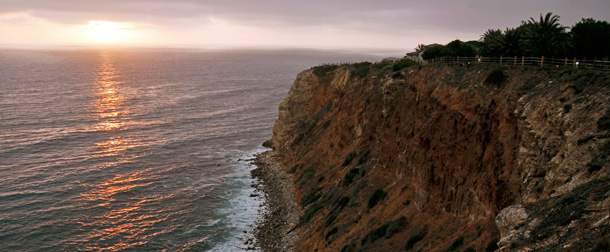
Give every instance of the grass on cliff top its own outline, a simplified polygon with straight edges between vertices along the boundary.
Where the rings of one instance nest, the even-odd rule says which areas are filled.
[[[325,64],[314,67],[312,67],[314,74],[319,77],[329,77],[329,74],[333,72],[337,69],[342,66],[350,66],[354,68],[351,71],[351,78],[364,78],[370,73],[371,69],[376,69],[390,71],[395,72],[408,67],[414,66],[418,66],[420,64],[408,58],[403,58],[398,60],[384,60],[377,62],[372,63],[367,61],[349,64]]]
[[[313,67],[313,71],[315,75],[320,76],[324,76],[331,72],[335,71],[339,66],[340,65],[332,64],[325,64],[319,66]]]

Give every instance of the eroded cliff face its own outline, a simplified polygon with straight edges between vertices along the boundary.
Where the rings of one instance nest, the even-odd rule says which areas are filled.
[[[610,187],[608,157],[610,150],[610,77],[609,73],[572,69],[545,69],[532,67],[462,66],[431,66],[407,68],[397,71],[370,68],[364,70],[345,65],[316,67],[299,74],[286,99],[281,103],[272,141],[277,159],[285,170],[294,175],[298,200],[304,209],[298,229],[301,238],[296,245],[297,251],[409,251],[518,250],[577,250],[607,245],[610,205]]]

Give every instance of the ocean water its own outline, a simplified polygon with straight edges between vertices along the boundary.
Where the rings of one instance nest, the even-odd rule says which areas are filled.
[[[243,241],[252,237],[251,231],[260,212],[261,197],[250,197],[254,192],[247,159],[264,149],[260,144],[271,137],[278,105],[285,96],[298,72],[323,63],[380,60],[381,56],[303,50],[261,51],[236,50],[215,51],[187,49],[34,50],[2,49],[0,53],[0,251],[164,251],[239,251],[247,248]]]

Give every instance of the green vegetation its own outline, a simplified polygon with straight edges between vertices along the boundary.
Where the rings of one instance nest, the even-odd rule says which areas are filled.
[[[346,156],[342,165],[345,166],[349,165],[355,157],[356,155],[356,153],[352,151],[353,152],[348,153]]]
[[[404,58],[394,62],[392,65],[392,70],[394,71],[398,71],[404,68],[419,65],[418,63],[412,60],[407,58]]]
[[[470,44],[459,40],[455,40],[445,45],[437,45],[424,51],[422,55],[423,59],[432,59],[440,57],[444,57],[449,56],[454,57],[458,56],[463,57],[474,57],[477,53],[476,48]]]
[[[503,67],[499,67],[495,69],[487,76],[487,77],[484,82],[486,85],[493,86],[500,86],[506,81],[508,76],[505,72],[505,68]]]
[[[296,181],[298,183],[302,186],[307,182],[314,178],[315,174],[315,172],[313,168],[311,167],[309,168],[308,168],[304,171],[303,171],[301,175]]]
[[[343,187],[347,187],[348,186],[353,182],[364,176],[366,172],[365,171],[363,168],[354,168],[350,170],[349,170],[344,177],[341,184]]]
[[[329,120],[331,119],[327,120],[323,123],[322,127],[325,129],[329,127],[331,123],[331,120]]]
[[[294,174],[297,170],[298,169],[300,168],[300,165],[296,164],[287,172],[290,174]]]
[[[368,74],[371,68],[371,65],[373,65],[373,63],[366,61],[365,62],[355,63],[351,65],[354,67],[354,68],[351,73],[352,75],[350,76],[355,77],[366,77]]]
[[[332,235],[337,233],[338,232],[338,228],[336,227],[335,227],[326,234],[326,240],[328,240],[331,235],[332,237]]]
[[[293,146],[299,144],[304,138],[305,134],[303,133],[299,134],[293,141],[292,144]]]
[[[368,203],[368,208],[372,208],[375,206],[387,196],[387,192],[381,189],[377,189],[373,194],[369,200]]]
[[[409,238],[405,246],[405,250],[409,250],[413,248],[415,244],[416,244],[424,238],[427,232],[427,228],[423,228],[421,231],[414,235]]]
[[[479,41],[462,42],[457,39],[445,45],[437,45],[430,47],[421,44],[415,49],[417,53],[422,53],[422,57],[427,60],[442,57],[468,57],[477,55],[491,57],[509,56],[507,57],[520,56],[570,57],[606,59],[610,58],[610,23],[589,18],[584,19],[572,26],[568,33],[568,27],[560,24],[560,17],[550,12],[536,19],[532,17],[528,20],[522,21],[520,26],[513,28],[507,28],[503,31],[499,29],[489,29],[482,34]]]
[[[301,226],[306,224],[322,209],[324,205],[322,204],[323,203],[317,202],[313,204],[312,204],[306,209],[305,213],[301,216],[298,226]]]
[[[596,157],[592,161],[587,164],[588,172],[591,173],[592,173],[601,169],[605,163],[607,161]]]
[[[447,250],[448,251],[454,251],[456,250],[464,244],[464,237],[462,236],[460,236],[453,242]]]
[[[371,69],[377,69],[390,70],[395,72],[408,67],[419,65],[420,64],[408,58],[403,58],[398,60],[393,60],[385,59],[380,62],[373,63],[366,61],[352,64],[353,70],[352,68],[351,76],[354,78],[358,77],[361,78],[366,77],[369,73]]]
[[[372,68],[379,69],[391,69],[394,63],[392,60],[389,60],[385,59],[380,62],[375,62],[372,66]]]
[[[542,13],[538,20],[531,18],[527,21],[523,21],[519,27],[513,28],[508,28],[503,32],[498,29],[489,29],[482,35],[480,40],[482,44],[480,48],[479,55],[496,57],[501,56],[520,56],[525,55],[553,57],[571,57],[606,58],[610,56],[610,24],[606,21],[597,21],[593,19],[583,19],[572,27],[569,33],[565,30],[569,27],[564,26],[559,23],[560,17],[550,12],[543,16]]]
[[[402,216],[394,220],[384,223],[383,225],[367,234],[362,241],[363,245],[369,242],[372,243],[381,238],[385,238],[387,239],[391,238],[394,234],[398,233],[401,229],[403,227],[407,224],[407,220],[405,216]]]
[[[597,21],[591,18],[585,19],[583,18],[581,21],[573,26],[570,32],[572,36],[572,42],[574,46],[574,56],[591,58],[598,57],[609,57],[610,55],[610,30],[610,24],[606,21]]]
[[[344,208],[349,203],[350,199],[350,197],[346,196],[343,197],[339,200],[335,206],[336,207],[340,209]]]
[[[321,195],[318,190],[314,190],[310,191],[301,197],[300,203],[302,207],[305,207],[314,202],[318,200],[321,196]]]
[[[338,65],[334,64],[326,64],[324,65],[318,66],[313,68],[313,72],[318,76],[324,76],[338,68]]]
[[[338,215],[347,205],[350,201],[350,197],[346,196],[342,197],[338,201],[334,202],[329,216],[326,222],[327,227],[331,225],[336,219]]]
[[[350,245],[346,245],[342,248],[341,252],[351,252],[355,250],[355,244],[348,244]]]
[[[358,164],[362,164],[366,162],[370,153],[370,151],[371,150],[368,149],[360,151],[359,155],[360,157],[358,161]]]
[[[605,113],[597,122],[597,127],[599,131],[601,131],[610,130],[610,109],[605,112]]]

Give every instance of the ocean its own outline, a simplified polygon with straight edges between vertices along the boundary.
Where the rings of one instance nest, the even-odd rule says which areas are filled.
[[[271,137],[278,106],[287,93],[298,72],[320,64],[382,60],[382,56],[377,55],[306,50],[208,50],[186,49],[0,49],[0,251],[242,251],[252,246],[243,242],[253,238],[252,231],[264,200],[252,186],[255,181],[250,177],[251,166],[248,161],[254,154],[266,150],[260,145]]]

